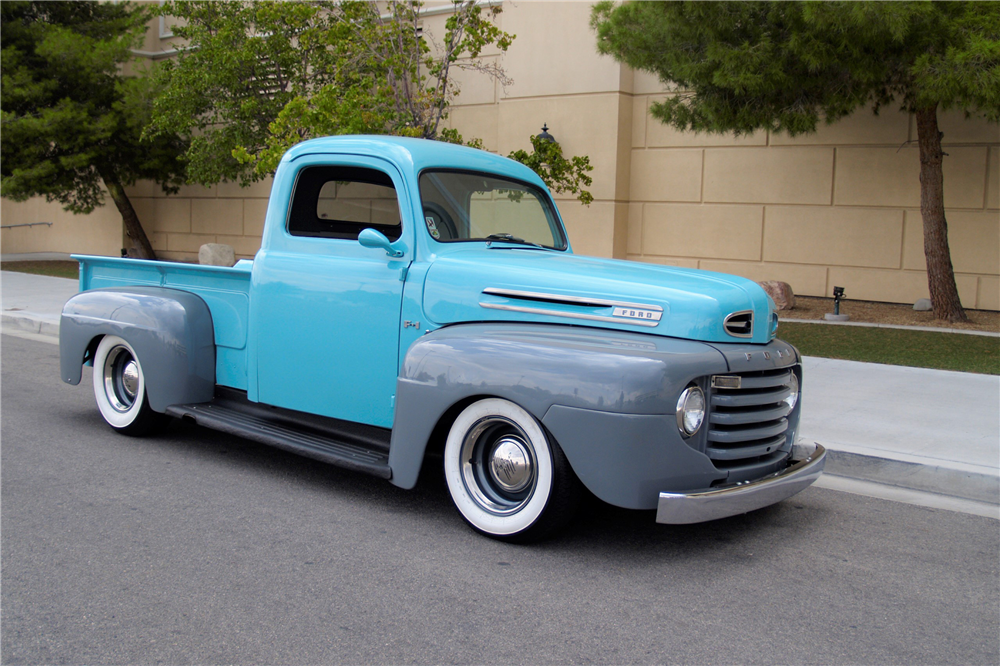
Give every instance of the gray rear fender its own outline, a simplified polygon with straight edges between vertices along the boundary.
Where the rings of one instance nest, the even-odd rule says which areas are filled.
[[[727,363],[719,350],[698,342],[601,329],[567,326],[511,324],[467,324],[442,328],[424,335],[408,349],[397,385],[396,408],[389,459],[393,483],[404,488],[414,487],[429,441],[445,434],[461,407],[481,397],[500,397],[514,402],[536,417],[559,443],[575,473],[589,490],[605,501],[628,508],[655,508],[659,493],[666,488],[707,486],[720,476],[707,457],[687,445],[679,435],[674,416],[677,397],[689,383],[709,374],[726,372]]]
[[[215,385],[215,351],[213,323],[208,307],[200,297],[187,291],[157,287],[100,288],[82,292],[69,299],[63,309],[60,325],[60,360],[62,380],[75,385],[81,381],[82,365],[91,359],[98,342],[106,334],[123,338],[134,348],[146,378],[146,389],[151,409],[162,413],[169,405],[204,402],[212,399]]]

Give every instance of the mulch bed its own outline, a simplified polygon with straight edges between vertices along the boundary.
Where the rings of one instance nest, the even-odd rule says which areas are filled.
[[[1000,332],[1000,312],[980,310],[966,310],[970,323],[954,324],[934,319],[932,312],[919,312],[913,310],[912,305],[875,302],[845,299],[841,301],[840,314],[849,314],[851,322],[914,326],[969,330],[989,332]],[[787,320],[803,319],[810,320],[823,320],[826,313],[834,313],[834,303],[832,298],[795,296],[795,309],[778,312],[780,319]]]

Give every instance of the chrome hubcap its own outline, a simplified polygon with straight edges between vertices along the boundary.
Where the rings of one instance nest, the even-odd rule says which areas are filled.
[[[506,436],[499,441],[490,459],[490,470],[492,478],[504,491],[515,492],[522,490],[531,481],[532,473],[531,458],[524,443],[514,436]]]
[[[140,382],[139,367],[129,350],[123,346],[118,346],[110,351],[105,360],[102,373],[106,395],[110,404],[116,411],[125,412],[133,407],[140,389]]]
[[[521,510],[530,500],[535,488],[537,473],[533,448],[527,435],[513,422],[503,417],[493,416],[482,419],[469,429],[463,441],[460,457],[463,481],[471,499],[483,509],[496,515],[511,515]]]
[[[139,378],[138,368],[134,360],[130,360],[123,369],[122,374],[122,385],[125,392],[130,399],[134,401],[138,390]]]

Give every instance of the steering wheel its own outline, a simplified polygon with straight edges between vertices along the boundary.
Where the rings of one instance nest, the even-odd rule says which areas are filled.
[[[437,240],[450,240],[459,238],[459,234],[452,218],[446,210],[438,204],[433,202],[425,202],[423,209],[426,223],[433,238],[435,228],[438,233]]]

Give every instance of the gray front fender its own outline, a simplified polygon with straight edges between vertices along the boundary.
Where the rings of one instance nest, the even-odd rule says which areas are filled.
[[[645,498],[652,491],[652,508],[664,481],[671,487],[709,483],[720,476],[706,457],[682,443],[672,419],[678,394],[695,378],[727,370],[722,353],[702,343],[603,329],[548,325],[500,324],[469,324],[443,328],[423,336],[409,348],[397,383],[396,408],[389,459],[393,483],[404,488],[414,487],[429,439],[441,419],[455,405],[473,398],[492,396],[510,400],[530,412],[552,432],[581,481],[604,501],[633,508],[650,508]]]
[[[213,324],[209,308],[200,297],[186,291],[158,287],[99,288],[79,293],[68,300],[63,309],[60,325],[60,362],[62,378],[66,383],[79,384],[82,374],[82,365],[95,340],[105,335],[116,335],[126,340],[133,347],[145,373],[147,393],[152,410],[163,412],[168,405],[208,401],[213,398],[215,382],[215,352]]]

